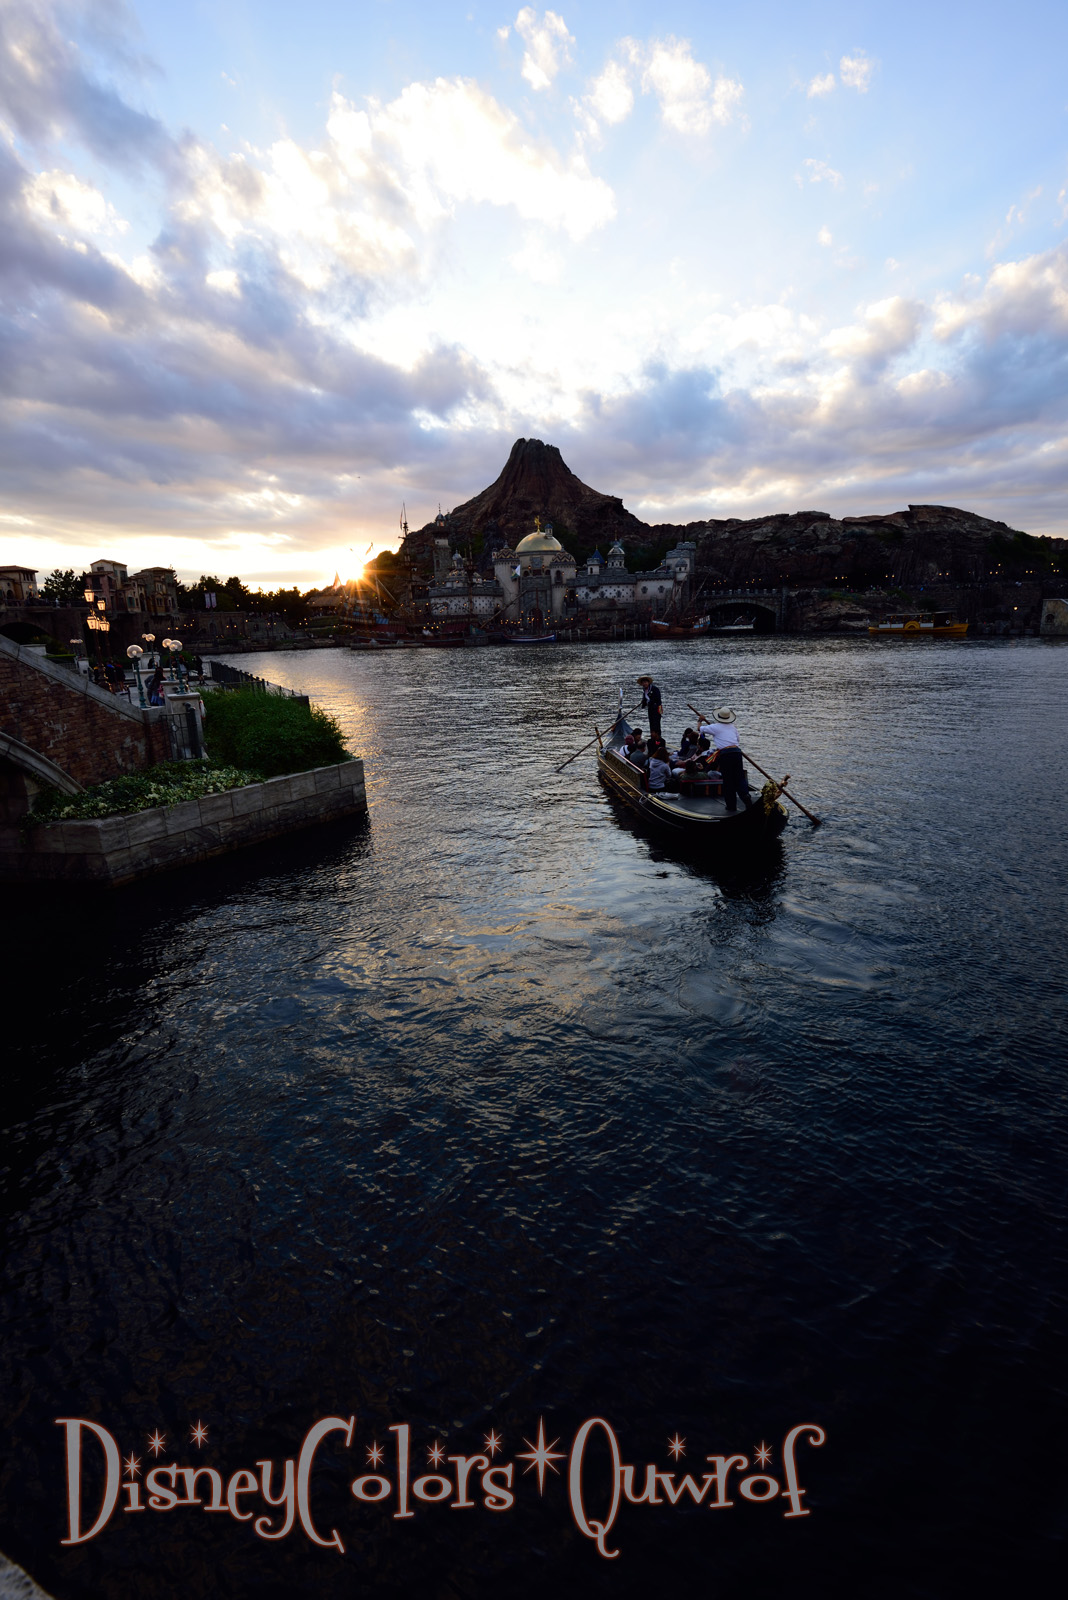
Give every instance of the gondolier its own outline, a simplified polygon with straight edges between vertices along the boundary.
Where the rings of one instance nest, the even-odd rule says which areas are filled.
[[[736,715],[730,708],[722,707],[714,711],[711,723],[703,725],[703,731],[708,734],[714,749],[715,764],[723,779],[723,798],[727,812],[736,812],[739,793],[748,811],[752,804],[736,727]]]
[[[649,675],[640,675],[636,681],[643,691],[642,705],[648,714],[651,734],[657,739],[661,739],[661,718],[663,709],[661,692]]]

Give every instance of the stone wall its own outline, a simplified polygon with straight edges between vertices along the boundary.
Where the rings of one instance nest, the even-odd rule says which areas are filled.
[[[22,835],[15,826],[0,827],[0,879],[19,882],[60,881],[119,885],[166,870],[206,860],[235,849],[367,809],[363,763],[358,759],[169,806],[104,819],[68,821],[39,826]]]
[[[171,743],[163,708],[143,709],[91,683],[88,678],[0,635],[0,731],[40,754],[85,787],[171,758]]]
[[[1068,599],[1058,598],[1049,598],[1043,601],[1040,631],[1044,637],[1068,637]]]

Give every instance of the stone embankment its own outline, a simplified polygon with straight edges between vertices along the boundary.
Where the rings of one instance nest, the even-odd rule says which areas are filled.
[[[167,807],[158,807],[123,816],[54,822],[24,832],[0,828],[0,879],[25,882],[62,881],[117,886],[170,869],[205,861],[243,846],[260,843],[294,831],[358,813],[366,809],[363,761],[356,760],[278,778]]]
[[[0,636],[0,880],[11,882],[63,881],[120,884],[366,809],[363,762],[354,760],[127,816],[57,822],[25,830],[20,824],[43,785],[69,793],[190,753],[180,742],[182,724],[164,708],[142,708],[91,683],[84,677]]]

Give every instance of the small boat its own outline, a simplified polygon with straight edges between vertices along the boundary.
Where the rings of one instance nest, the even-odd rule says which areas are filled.
[[[461,633],[453,633],[437,632],[424,628],[420,636],[421,642],[425,647],[442,648],[463,648],[464,638]]]
[[[711,630],[711,617],[707,615],[691,623],[672,623],[659,619],[651,619],[651,637],[690,638],[702,636]]]
[[[509,636],[509,642],[517,644],[530,645],[545,644],[555,642],[557,634],[553,633],[529,634],[513,634]]]
[[[740,805],[736,812],[728,812],[721,795],[721,785],[717,776],[682,782],[679,792],[649,793],[645,787],[644,771],[630,762],[622,752],[623,742],[632,729],[621,715],[598,752],[598,774],[611,792],[660,834],[666,834],[703,850],[742,849],[776,838],[786,826],[789,817],[779,798],[781,786],[769,781],[755,797],[749,810]]]
[[[713,631],[717,634],[751,633],[755,631],[755,624],[752,618],[747,619],[743,616],[738,616],[733,623],[716,626]]]
[[[927,637],[965,638],[968,631],[968,624],[957,621],[951,612],[936,612],[928,616],[893,616],[868,626],[869,636],[911,639]]]

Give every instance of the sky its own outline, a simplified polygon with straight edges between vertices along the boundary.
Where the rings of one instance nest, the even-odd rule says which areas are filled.
[[[491,483],[519,436],[555,443],[578,476],[654,523],[810,509],[861,514],[925,502],[962,506],[1035,533],[1068,534],[1068,9],[1063,4],[857,3],[568,3],[558,10],[433,0],[0,0],[0,561],[50,570],[101,558],[243,577],[266,587],[356,575],[368,554],[396,546],[402,505],[413,528]]]

